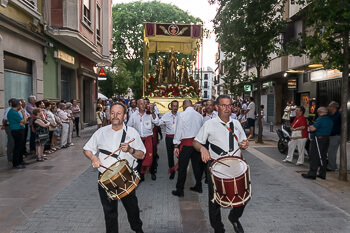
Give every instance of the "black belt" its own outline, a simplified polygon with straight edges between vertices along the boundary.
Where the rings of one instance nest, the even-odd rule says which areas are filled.
[[[329,136],[315,136],[318,138],[329,138]]]

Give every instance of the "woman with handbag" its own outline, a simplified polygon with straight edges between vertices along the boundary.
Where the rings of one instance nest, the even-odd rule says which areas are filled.
[[[292,124],[291,131],[292,132],[291,136],[291,140],[288,144],[288,153],[287,157],[282,161],[284,162],[288,162],[292,163],[294,151],[297,145],[298,149],[299,157],[297,162],[296,165],[302,165],[304,162],[304,155],[305,145],[307,141],[308,137],[307,124],[307,120],[304,115],[305,109],[304,107],[300,106],[298,106],[295,111],[296,115],[296,116]]]
[[[36,136],[36,141],[35,139],[36,145],[37,157],[37,161],[42,162],[44,161],[44,157],[43,153],[44,149],[44,145],[49,141],[49,134],[48,127],[50,126],[50,122],[47,121],[43,119],[42,112],[40,108],[35,108],[33,111],[33,117],[34,115],[33,122],[33,126]]]
[[[290,119],[291,105],[290,101],[287,101],[287,105],[284,110],[284,113],[282,117],[282,120],[284,120],[284,124],[287,126],[290,126]]]

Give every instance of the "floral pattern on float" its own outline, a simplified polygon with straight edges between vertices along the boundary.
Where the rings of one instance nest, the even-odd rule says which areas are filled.
[[[199,87],[198,83],[194,80],[192,76],[189,79],[186,85],[182,84],[175,83],[165,84],[158,84],[155,77],[151,76],[149,80],[146,85],[146,88],[145,95],[151,97],[161,97],[168,98],[172,97],[193,98],[198,98],[201,92],[201,88],[200,90]]]

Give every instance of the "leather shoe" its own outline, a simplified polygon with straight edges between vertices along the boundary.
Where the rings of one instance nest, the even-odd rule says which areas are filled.
[[[155,174],[151,174],[151,178],[152,180],[156,180],[156,175]]]
[[[20,165],[15,166],[12,168],[17,169],[22,169],[27,168],[25,166],[20,164]]]
[[[316,176],[313,176],[307,173],[306,174],[302,174],[302,177],[307,179],[311,179],[315,180],[316,178]]]
[[[240,222],[238,221],[236,222],[232,222],[233,227],[236,233],[244,233],[244,230]]]
[[[325,176],[317,175],[317,177],[322,179],[325,180],[327,178]]]
[[[170,180],[173,180],[175,176],[175,172],[174,171],[172,172],[171,173],[169,177]]]
[[[172,193],[174,196],[183,197],[184,197],[184,195],[183,191],[175,190],[173,190]]]
[[[202,187],[196,186],[192,186],[194,187],[190,187],[190,190],[195,192],[202,193],[203,191],[202,192]]]
[[[141,230],[136,231],[136,233],[144,233],[144,232],[141,228]]]

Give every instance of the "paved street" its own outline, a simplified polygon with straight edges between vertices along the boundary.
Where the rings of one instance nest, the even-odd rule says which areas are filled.
[[[5,158],[1,156],[0,187],[0,232],[15,232],[20,233],[43,232],[105,232],[103,214],[97,191],[97,171],[91,168],[88,160],[84,158],[81,148],[93,131],[90,127],[82,132],[82,138],[75,138],[76,145],[48,156],[49,160],[43,163],[32,162],[25,171],[15,171],[3,164],[7,163]],[[280,163],[284,156],[279,153],[274,141],[266,141],[265,145],[256,145],[253,141],[250,148],[243,154],[251,168],[253,199],[248,203],[241,221],[246,232],[350,232],[350,184],[337,181],[336,174],[329,173],[326,180],[304,180],[299,174],[308,169],[307,165],[300,167],[289,164]],[[172,197],[171,192],[175,187],[176,180],[168,180],[164,140],[159,143],[159,152],[160,156],[157,180],[153,182],[148,174],[145,181],[136,190],[138,198],[145,232],[149,233],[166,232],[172,233],[181,232],[187,233],[198,232],[202,233],[213,232],[209,225],[207,205],[208,201],[206,185],[202,194],[193,193],[188,188],[193,185],[193,177],[190,169],[185,191],[185,198]],[[126,217],[125,211],[120,202],[119,230],[123,233],[131,232]],[[229,209],[223,209],[222,214],[227,233],[234,231],[227,219]]]

